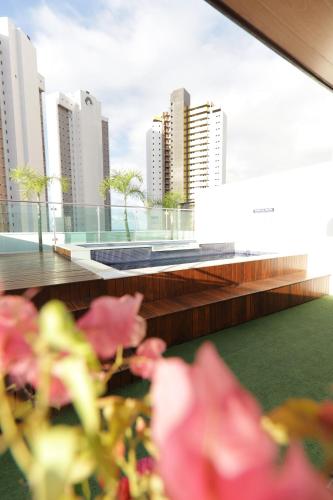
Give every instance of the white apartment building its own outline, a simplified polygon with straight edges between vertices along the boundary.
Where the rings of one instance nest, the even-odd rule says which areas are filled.
[[[185,89],[181,88],[172,92],[170,100],[170,110],[154,120],[151,128],[147,134],[147,182],[148,194],[153,198],[161,199],[165,192],[172,191],[183,194],[184,203],[192,205],[195,201],[196,195],[203,189],[224,184],[226,180],[226,116],[221,107],[209,102],[196,106],[191,106],[191,96]]]
[[[207,103],[199,106],[188,108],[187,113],[187,128],[188,132],[187,139],[187,199],[189,203],[194,203],[197,193],[208,187],[218,186],[226,182],[226,116],[220,107],[215,106],[211,103]]]
[[[21,200],[19,186],[11,181],[10,176],[11,169],[20,166],[29,165],[42,174],[45,172],[45,153],[43,135],[43,125],[42,94],[44,90],[44,78],[38,74],[37,65],[36,51],[28,36],[15,26],[13,22],[7,17],[0,17],[0,200]],[[19,229],[19,217],[14,218],[14,214],[2,205],[0,226],[1,230]]]
[[[161,200],[164,193],[164,167],[163,144],[163,126],[162,117],[155,117],[151,127],[147,132],[146,139],[147,163],[147,193],[149,198],[153,200]]]
[[[64,194],[59,183],[53,183],[48,190],[49,200],[53,202],[86,205],[102,205],[99,189],[102,179],[109,175],[109,145],[108,120],[101,113],[101,103],[87,91],[80,90],[71,94],[66,94],[58,92],[46,95],[45,104],[47,131],[47,149],[48,153],[47,166],[48,175],[67,178],[69,182],[69,190]],[[76,209],[76,221],[88,218],[82,216],[82,210]],[[73,225],[72,212],[68,208],[67,213],[69,219],[66,225]],[[90,212],[86,208],[86,215]],[[110,202],[109,196],[106,202]]]

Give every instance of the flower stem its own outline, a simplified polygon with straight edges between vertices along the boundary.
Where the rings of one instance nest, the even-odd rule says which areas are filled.
[[[124,361],[123,354],[123,348],[122,346],[118,346],[117,348],[115,360],[110,369],[107,373],[106,371],[105,379],[104,380],[106,384],[118,370],[122,365]]]
[[[22,436],[19,431],[12,413],[11,407],[6,394],[6,390],[4,380],[2,376],[0,376],[0,423],[3,435],[7,444],[10,449],[15,461],[23,473],[27,478],[32,461],[32,456]]]
[[[47,423],[47,418],[49,411],[49,396],[51,377],[51,373],[52,361],[48,352],[44,345],[42,345],[39,353],[39,371],[38,376],[40,381],[37,392],[36,399],[36,410],[34,415],[34,419],[36,419],[41,424]]]

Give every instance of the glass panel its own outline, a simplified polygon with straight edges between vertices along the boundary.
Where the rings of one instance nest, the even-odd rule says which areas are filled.
[[[194,219],[192,210],[183,210],[165,209],[158,207],[151,208],[141,207],[105,206],[92,206],[46,203],[40,203],[40,210],[44,249],[51,251],[54,244],[106,243],[121,242],[134,242],[174,240],[185,240],[194,238]],[[38,202],[6,202],[2,201],[0,205],[0,253],[27,251],[38,251]]]
[[[49,212],[45,203],[39,205],[35,202],[12,202],[0,201],[0,253],[38,251],[38,213],[40,213],[43,237],[44,251],[51,251],[53,243],[53,236],[50,230],[50,225]]]
[[[110,242],[122,242],[131,241],[135,239],[135,209],[116,206],[111,208],[111,224],[112,230],[110,234]]]
[[[180,210],[178,215],[178,219],[179,229],[181,235],[181,239],[193,239],[195,238],[194,231],[194,212],[191,210]]]

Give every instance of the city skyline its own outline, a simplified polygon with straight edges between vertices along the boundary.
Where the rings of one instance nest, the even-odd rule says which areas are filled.
[[[108,118],[103,116],[101,104],[90,92],[81,90],[66,94],[62,92],[49,93],[45,96],[45,79],[38,70],[36,49],[29,36],[8,17],[0,17],[0,198],[9,201],[22,201],[22,193],[20,187],[11,177],[12,170],[18,166],[26,166],[32,168],[38,175],[46,175],[52,178],[67,178],[68,188],[64,194],[59,183],[50,184],[41,198],[57,203],[74,203],[84,205],[103,204],[99,189],[103,178],[110,176],[110,156]],[[13,215],[8,207],[0,222],[2,228],[14,227]],[[105,201],[110,203],[109,193]]]
[[[328,91],[221,15],[202,0],[160,1],[143,0],[134,4],[125,0],[102,0],[89,5],[85,2],[63,2],[31,0],[19,9],[20,1],[11,2],[11,13],[29,33],[38,50],[40,70],[47,79],[49,92],[62,87],[66,92],[76,88],[87,88],[103,102],[105,113],[110,117],[112,144],[112,168],[131,167],[145,171],[145,133],[156,110],[166,108],[168,95],[173,88],[186,87],[202,102],[208,94],[213,101],[221,103],[228,117],[228,182],[285,169],[318,163],[332,159],[331,117],[333,112]],[[170,25],[173,33],[170,38]]]
[[[153,200],[162,200],[164,195],[169,192],[174,192],[179,194],[185,204],[194,204],[197,193],[206,188],[218,186],[226,182],[227,118],[221,107],[214,105],[210,100],[194,105],[190,94],[184,87],[171,91],[169,109],[153,119],[152,125],[147,132],[147,193],[149,198]]]
[[[45,88],[45,82],[43,76],[38,72],[35,48],[24,32],[17,28],[13,22],[5,17],[0,17],[0,146],[0,199],[21,200],[21,195],[19,187],[11,178],[11,170],[20,165],[32,164],[39,175],[46,175],[46,163],[42,98]],[[15,227],[14,215],[6,209],[0,220],[0,228],[6,229]]]

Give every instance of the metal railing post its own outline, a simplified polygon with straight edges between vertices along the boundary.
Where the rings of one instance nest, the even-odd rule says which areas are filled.
[[[177,210],[177,239],[184,239],[182,238],[184,237],[180,238],[181,230],[181,215],[182,213],[180,209],[178,207]]]
[[[97,234],[98,242],[102,241],[101,240],[101,234],[100,217],[100,206],[97,206],[97,228],[98,236]]]
[[[56,209],[55,207],[51,207],[50,209],[52,212],[52,219],[53,237],[53,243],[55,247],[57,243],[56,225],[56,220],[55,213]]]
[[[134,241],[137,241],[137,208],[134,213]]]
[[[195,211],[193,210],[191,214],[192,216],[192,239],[194,239],[195,235]]]
[[[170,239],[169,235],[168,222],[168,210],[166,209],[161,209],[164,210],[165,218],[165,235],[168,237],[165,239]]]

